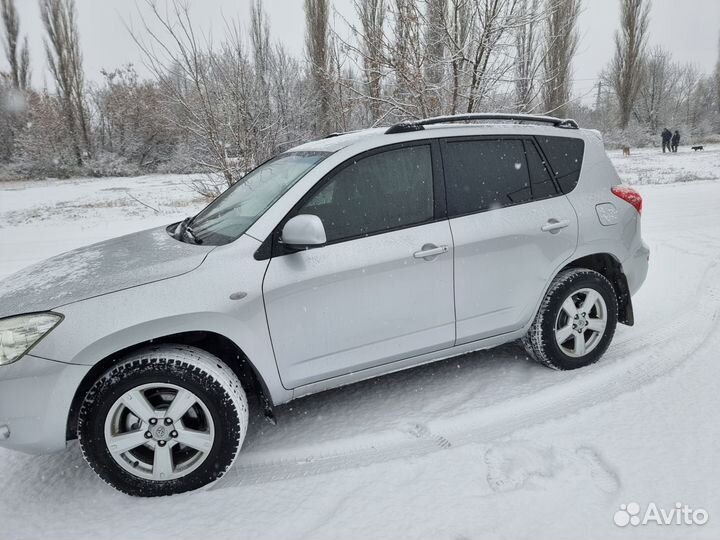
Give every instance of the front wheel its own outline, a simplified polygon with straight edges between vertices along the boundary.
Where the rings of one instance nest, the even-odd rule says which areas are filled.
[[[78,422],[78,436],[83,455],[91,467],[105,482],[125,493],[138,496],[163,496],[197,489],[218,480],[233,464],[246,434],[248,422],[248,408],[246,396],[237,377],[227,365],[209,353],[192,347],[166,345],[136,353],[115,365],[94,384],[87,394],[80,410]]]
[[[572,370],[589,365],[597,361],[607,349],[614,335],[618,318],[618,309],[617,298],[612,285],[603,275],[589,269],[570,269],[560,273],[551,285],[532,325],[523,340],[523,344],[531,357],[549,367],[560,370]]]

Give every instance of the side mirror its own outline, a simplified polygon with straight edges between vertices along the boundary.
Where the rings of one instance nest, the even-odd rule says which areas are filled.
[[[282,230],[282,243],[291,248],[300,250],[325,244],[327,240],[324,226],[320,218],[314,215],[306,214],[300,214],[290,219],[284,226]]]

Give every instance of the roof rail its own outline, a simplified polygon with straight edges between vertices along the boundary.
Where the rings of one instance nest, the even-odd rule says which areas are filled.
[[[334,132],[329,134],[322,138],[327,139],[328,139],[346,135],[357,133],[364,130],[360,129],[355,129],[357,130],[353,130],[342,132]]]
[[[571,119],[561,119],[548,116],[517,114],[495,113],[471,113],[467,114],[434,117],[415,121],[399,123],[394,125],[387,129],[386,134],[393,134],[410,132],[423,130],[424,126],[438,124],[472,121],[492,121],[496,120],[511,121],[522,123],[528,122],[535,123],[551,124],[555,127],[570,129],[579,129],[577,122]]]

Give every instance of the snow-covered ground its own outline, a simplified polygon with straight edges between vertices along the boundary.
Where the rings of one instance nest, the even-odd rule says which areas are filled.
[[[111,538],[314,538],[430,538],[451,540],[481,538],[718,538],[720,534],[720,361],[720,146],[665,157],[656,149],[633,151],[631,158],[611,154],[623,178],[638,185],[646,203],[643,216],[644,237],[652,249],[650,274],[635,300],[636,327],[619,327],[615,340],[602,362],[577,372],[559,373],[531,363],[517,345],[453,359],[299,400],[278,410],[278,427],[254,418],[241,458],[227,477],[207,491],[154,500],[131,499],[108,488],[86,467],[75,444],[59,455],[36,457],[0,450],[0,538]],[[0,184],[0,276],[55,253],[110,236],[180,219],[201,206],[183,177],[159,176],[134,179],[94,179],[48,183]],[[615,525],[612,518],[622,504],[639,503],[643,512],[650,502],[669,512],[678,502],[709,513],[706,525]]]
[[[654,148],[632,149],[630,158],[623,157],[621,151],[614,151],[610,152],[617,169],[626,183],[637,185],[675,183],[702,180],[718,180],[720,168],[720,145],[705,145],[705,149],[701,151],[693,151],[691,147],[680,147],[677,153],[662,153],[661,149]]]
[[[192,188],[193,176],[167,175],[154,175],[134,178],[90,178],[48,181],[0,182],[0,278],[33,263],[68,250],[116,236],[177,221],[195,213],[207,203]]]

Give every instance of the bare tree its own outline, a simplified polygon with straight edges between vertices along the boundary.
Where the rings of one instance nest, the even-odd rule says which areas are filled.
[[[246,53],[240,41],[238,28],[230,28],[232,39],[226,46],[226,54],[218,54],[204,49],[197,32],[192,23],[188,6],[174,1],[163,14],[155,2],[147,0],[146,5],[152,16],[152,23],[141,17],[147,41],[136,33],[132,34],[144,55],[146,65],[154,75],[167,103],[168,120],[175,123],[178,129],[186,133],[201,146],[193,156],[193,160],[200,167],[222,175],[226,186],[232,185],[249,162],[235,163],[228,157],[228,146],[234,141],[244,141],[242,134],[234,132],[242,123],[245,115],[244,99],[248,91],[248,73]],[[207,195],[211,195],[212,186],[208,186]]]
[[[628,126],[636,99],[642,83],[650,8],[650,0],[621,0],[621,27],[615,37],[616,50],[611,69],[611,76],[613,85],[619,104],[619,127],[624,130]]]
[[[548,10],[545,27],[543,62],[544,69],[543,96],[543,103],[545,111],[549,114],[554,114],[558,116],[565,116],[571,96],[572,80],[571,64],[579,42],[577,23],[580,14],[581,0],[548,0]]]
[[[715,87],[717,99],[717,106],[719,116],[720,114],[720,38],[719,40],[718,55],[718,59],[715,71]],[[719,121],[720,123],[720,118]]]
[[[694,64],[688,64],[679,67],[678,82],[674,92],[675,96],[672,114],[673,122],[682,122],[687,129],[694,127],[696,120],[693,115],[693,98],[702,79],[702,75]]]
[[[450,113],[455,115],[460,106],[460,97],[462,92],[468,60],[466,52],[468,48],[473,27],[473,6],[470,0],[449,0],[449,12],[446,25],[446,31],[447,47],[452,78],[450,105]]]
[[[648,125],[653,134],[659,132],[660,125],[664,120],[678,79],[676,67],[673,65],[670,53],[661,47],[657,47],[648,53],[645,65],[643,80],[636,105],[639,120]]]
[[[230,20],[222,31],[208,35],[193,26],[187,0],[146,0],[140,10],[143,36],[134,33],[154,80],[141,80],[130,66],[104,71],[104,82],[83,85],[73,0],[39,0],[44,16],[48,56],[58,91],[16,91],[27,61],[17,46],[21,37],[14,0],[0,0],[1,40],[18,64],[0,75],[0,167],[14,175],[63,177],[76,174],[88,147],[93,149],[92,168],[105,174],[132,174],[149,169],[202,173],[197,191],[212,197],[263,160],[312,137],[339,129],[347,130],[436,114],[511,108],[531,112],[542,107],[558,115],[572,114],[589,126],[605,130],[607,144],[650,144],[664,124],[679,129],[688,141],[697,141],[717,128],[720,117],[720,60],[714,75],[674,61],[667,50],[653,49],[647,56],[642,82],[630,114],[634,120],[622,133],[616,129],[621,103],[614,89],[614,62],[601,75],[595,109],[570,100],[570,65],[577,43],[578,0],[353,0],[358,22],[346,36],[329,17],[330,0],[308,0],[308,34],[306,54],[292,54],[272,40],[262,0],[252,0],[246,26]]]
[[[520,0],[475,0],[473,8],[473,24],[470,37],[470,48],[467,66],[469,73],[467,104],[467,112],[472,113],[501,81],[512,67],[512,58],[510,54],[502,54],[505,47],[508,51],[513,45],[503,41],[515,24],[515,16]]]
[[[429,113],[433,115],[439,115],[442,109],[443,87],[445,74],[446,24],[448,5],[447,0],[426,0],[425,21],[425,45],[426,49],[425,76],[427,83],[427,90],[430,94]]]
[[[269,63],[271,54],[270,45],[270,28],[260,0],[254,0],[250,7],[250,33],[255,69],[260,87],[262,92],[266,93],[268,86]]]
[[[317,116],[316,133],[321,134],[327,134],[333,131],[333,124],[331,116],[332,97],[331,78],[330,74],[331,66],[329,13],[330,10],[329,0],[305,0],[306,28],[306,49],[310,65],[313,88],[317,101]]]
[[[307,138],[310,133],[302,128],[317,116],[307,113],[310,101],[301,65],[289,56],[281,46],[271,46],[267,20],[260,1],[254,1],[250,8],[249,35],[245,35],[237,22],[227,21],[225,35],[214,44],[193,25],[189,5],[178,0],[166,3],[162,12],[155,1],[145,0],[146,11],[139,10],[143,33],[131,32],[144,55],[146,65],[153,75],[164,102],[163,110],[166,120],[183,135],[177,149],[185,162],[190,161],[192,170],[214,172],[196,186],[202,194],[212,197],[228,186],[242,179],[246,172],[281,149]]]
[[[281,46],[277,45],[274,50],[273,67],[270,74],[273,110],[280,123],[277,128],[282,131],[282,135],[278,137],[276,150],[279,149],[283,150],[309,139],[313,135],[309,127],[312,97],[307,90],[307,82],[304,76],[304,65],[296,58],[292,56]]]
[[[539,48],[540,42],[540,26],[544,15],[541,11],[540,0],[521,0],[518,10],[518,26],[516,32],[516,50],[517,57],[515,63],[515,95],[516,107],[519,112],[528,113],[535,109],[539,91],[538,78],[542,65],[542,52]]]
[[[73,142],[67,135],[67,120],[64,114],[64,109],[59,96],[50,94],[46,92],[29,92],[28,97],[28,105],[27,128],[18,137],[16,155],[16,161],[29,176],[36,177],[51,175],[57,177],[67,176],[72,173],[75,165]]]
[[[111,71],[101,70],[105,83],[91,88],[89,93],[94,113],[95,158],[102,159],[102,153],[121,158],[127,163],[123,170],[130,173],[155,167],[170,160],[176,139],[176,133],[163,116],[162,93],[152,81],[140,80],[132,64]]]
[[[688,120],[686,125],[689,129],[686,133],[690,136],[688,140],[692,141],[698,136],[704,135],[713,132],[716,125],[717,116],[707,113],[713,110],[713,106],[716,101],[716,94],[714,77],[711,75],[700,74],[689,100],[689,109],[687,115]]]
[[[386,13],[386,0],[354,0],[354,6],[362,28],[360,36],[362,55],[362,67],[367,88],[366,100],[371,122],[377,121],[381,116],[382,106],[381,99],[382,75],[384,51],[384,29]]]
[[[29,81],[30,77],[29,64],[30,59],[27,36],[25,37],[22,46],[19,45],[20,31],[20,20],[13,0],[0,0],[0,10],[2,17],[3,25],[5,32],[5,40],[4,47],[7,59],[10,66],[10,76],[13,87],[19,90],[25,90],[29,88]]]
[[[393,39],[389,39],[389,48],[387,62],[390,69],[394,76],[393,94],[395,109],[401,111],[403,116],[420,117],[428,117],[428,108],[429,96],[426,90],[425,70],[426,50],[423,44],[423,26],[424,16],[418,0],[395,0],[389,10],[393,23]]]
[[[392,0],[387,3],[387,32],[378,33],[382,38],[371,39],[364,24],[362,29],[351,28],[361,44],[344,43],[348,49],[363,60],[363,68],[373,63],[382,65],[380,83],[372,94],[361,97],[380,103],[384,109],[381,120],[425,117],[447,111],[454,114],[461,109],[472,112],[504,102],[507,107],[507,99],[490,102],[488,98],[502,91],[512,68],[514,51],[513,30],[516,25],[516,10],[520,0]],[[375,44],[374,50],[379,53],[376,59],[368,58],[369,43]],[[372,0],[355,0],[361,4]]]
[[[8,162],[15,152],[18,135],[22,132],[26,123],[27,101],[27,92],[30,86],[29,57],[29,51],[26,37],[23,45],[19,48],[20,30],[20,22],[13,0],[0,0],[0,15],[4,32],[4,48],[10,69],[8,73],[0,73],[0,161]]]
[[[346,87],[372,106],[370,115],[375,122],[390,119],[427,117],[432,96],[426,86],[427,48],[425,44],[425,15],[417,0],[354,0],[362,24],[361,28],[351,27],[352,32],[359,42],[358,46],[344,40],[342,45],[360,59],[360,66],[369,82],[367,92],[358,91],[352,81],[343,81]],[[386,8],[387,16],[374,11]],[[337,33],[334,39],[342,40]]]
[[[72,145],[77,165],[83,165],[84,157],[90,153],[90,143],[88,119],[85,103],[84,86],[84,78],[77,26],[75,4],[74,0],[40,0],[41,17],[47,34],[45,45],[48,63],[56,84],[58,95],[62,103],[66,126]]]
[[[272,150],[277,142],[276,133],[272,128],[278,126],[279,122],[274,122],[270,115],[272,114],[270,83],[270,75],[273,59],[273,53],[270,43],[270,26],[260,0],[255,0],[250,9],[250,33],[253,61],[254,80],[250,86],[254,104],[259,105],[253,109],[253,119],[243,118],[244,125],[250,129],[269,130],[263,138],[262,133],[253,133],[252,140],[262,141],[271,143],[265,149],[258,147],[252,148],[253,162],[261,162],[272,156],[267,153]],[[242,141],[235,141],[238,147],[242,145]],[[244,96],[235,96],[240,101]]]

